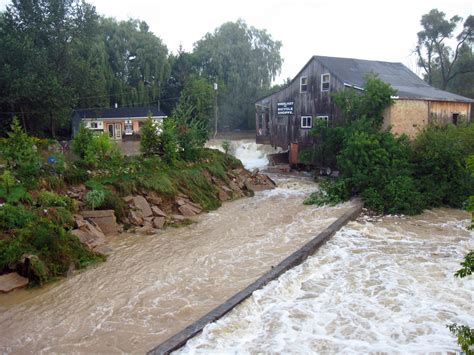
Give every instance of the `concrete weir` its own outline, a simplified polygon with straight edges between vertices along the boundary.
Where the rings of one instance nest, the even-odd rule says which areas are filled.
[[[350,221],[358,217],[362,211],[363,203],[359,200],[355,202],[355,206],[348,211],[301,248],[293,253],[254,282],[196,321],[184,329],[160,344],[148,352],[148,354],[167,354],[185,345],[187,341],[202,331],[205,326],[221,318],[246,299],[251,296],[253,292],[263,287],[273,280],[277,279],[281,275],[290,269],[302,263],[311,255],[327,240]]]

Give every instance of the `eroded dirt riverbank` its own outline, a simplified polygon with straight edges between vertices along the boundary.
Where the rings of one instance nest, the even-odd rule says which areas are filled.
[[[198,223],[181,229],[169,229],[153,236],[118,235],[111,243],[114,252],[106,263],[40,290],[23,290],[0,296],[0,351],[21,353],[36,352],[145,352],[201,316],[258,277],[313,237],[321,229],[327,226],[350,207],[350,203],[334,208],[320,208],[302,205],[303,198],[316,187],[310,179],[298,177],[275,177],[279,187],[274,190],[257,193],[255,197],[227,203],[217,211],[198,217]]]

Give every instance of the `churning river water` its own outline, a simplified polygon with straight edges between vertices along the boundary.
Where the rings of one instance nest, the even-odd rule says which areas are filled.
[[[194,321],[249,284],[308,241],[351,207],[351,203],[325,208],[302,205],[303,198],[316,187],[308,177],[274,175],[278,189],[258,193],[253,197],[226,203],[218,210],[198,217],[194,225],[178,229],[167,229],[154,236],[118,235],[111,238],[110,244],[114,251],[107,262],[40,289],[22,290],[0,296],[0,353],[92,353],[144,353]],[[466,230],[468,215],[462,211],[438,209],[413,218],[385,218],[378,222],[351,222],[303,264],[289,271],[254,295],[221,320],[208,326],[201,335],[191,340],[181,351],[185,353],[251,353],[274,352],[280,353],[389,352],[424,352],[456,349],[455,340],[444,326],[452,321],[474,324],[473,280],[458,280],[452,276],[461,258],[473,244],[473,234]],[[252,168],[266,165],[265,154],[250,141],[232,142],[232,152]]]

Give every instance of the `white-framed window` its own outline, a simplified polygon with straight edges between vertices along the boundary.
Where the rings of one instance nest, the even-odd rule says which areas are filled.
[[[319,115],[315,117],[317,118],[317,119],[321,121],[326,122],[327,127],[329,124],[329,116],[327,115]]]
[[[322,92],[329,91],[330,89],[330,74],[328,73],[326,73],[321,75],[321,90]]]
[[[308,78],[306,76],[302,76],[300,79],[300,93],[306,93],[308,88]]]
[[[96,129],[100,128],[98,126],[98,122],[90,122],[90,128],[92,129]]]
[[[312,116],[301,116],[301,128],[312,128]]]

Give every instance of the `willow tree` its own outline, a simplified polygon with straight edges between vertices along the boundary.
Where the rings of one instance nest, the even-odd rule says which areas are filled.
[[[201,71],[213,81],[220,83],[219,88],[219,106],[220,126],[232,128],[240,127],[247,128],[254,128],[254,103],[261,93],[269,89],[274,78],[280,73],[282,62],[280,54],[281,42],[274,40],[267,32],[248,25],[241,19],[236,22],[228,22],[223,24],[212,33],[208,33],[195,44],[194,52],[197,64]]]

